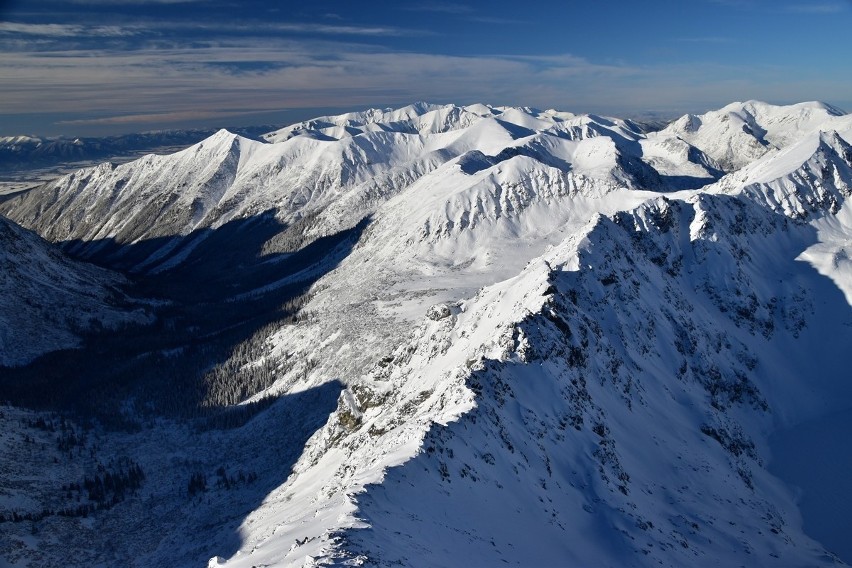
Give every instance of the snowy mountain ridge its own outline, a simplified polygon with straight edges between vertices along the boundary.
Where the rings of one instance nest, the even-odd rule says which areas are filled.
[[[171,130],[102,137],[80,137],[76,138],[31,136],[23,135],[0,137],[0,173],[6,176],[22,177],[25,172],[38,168],[53,168],[60,167],[68,172],[70,166],[77,163],[76,170],[96,160],[115,160],[120,158],[124,161],[149,152],[173,152],[177,148],[195,143],[213,134],[216,130]],[[237,129],[242,135],[254,137],[269,129],[250,127]]]
[[[124,268],[169,272],[184,261],[180,253],[232,221],[272,209],[284,236],[310,240],[370,220],[354,245],[331,267],[321,261],[258,287],[256,292],[311,281],[301,320],[269,330],[255,364],[275,368],[275,382],[242,402],[280,396],[280,403],[219,440],[253,440],[255,452],[287,422],[273,422],[291,399],[340,381],[336,406],[305,439],[283,481],[271,483],[238,522],[238,545],[220,544],[224,524],[204,528],[182,547],[153,540],[126,546],[143,556],[122,556],[121,537],[111,554],[141,566],[164,564],[225,566],[470,565],[838,565],[843,563],[810,533],[793,492],[770,470],[772,433],[852,407],[845,354],[852,337],[852,266],[848,251],[852,226],[852,121],[818,102],[780,107],[749,101],[697,117],[687,116],[658,132],[645,133],[627,121],[528,109],[417,104],[395,111],[375,111],[315,119],[267,135],[267,145],[223,132],[177,154],[82,171],[0,204],[2,212],[83,257],[120,265],[122,256],[97,256],[108,240],[123,246],[153,240],[158,249]],[[178,503],[192,520],[234,500],[224,489],[208,490],[206,497]],[[156,455],[136,455],[141,464],[187,475],[186,467]],[[90,536],[123,516],[121,504],[81,532]],[[280,237],[271,237],[265,251],[285,250]],[[211,458],[195,453],[191,459],[213,469]],[[141,498],[158,499],[157,487],[146,487]]]
[[[338,117],[338,123],[364,123],[373,128],[354,136],[316,138],[309,127],[297,127],[275,144],[263,144],[221,131],[203,142],[171,156],[150,156],[116,167],[102,165],[67,176],[0,205],[2,212],[53,241],[85,240],[88,252],[74,251],[87,257],[98,252],[92,243],[109,239],[125,244],[167,235],[182,235],[274,209],[279,220],[288,225],[315,213],[319,215],[314,224],[327,233],[346,228],[375,210],[378,205],[439,166],[459,158],[468,174],[523,154],[545,166],[554,166],[568,174],[612,178],[613,184],[633,184],[649,176],[656,185],[665,183],[641,159],[636,141],[642,135],[622,121],[552,112],[530,114],[524,110],[469,107],[417,105],[393,112]],[[688,175],[713,176],[701,165],[687,161]]]
[[[610,217],[598,217],[525,269],[526,284],[513,279],[486,289],[422,331],[422,340],[401,347],[370,376],[396,378],[404,396],[375,378],[351,387],[352,396],[341,398],[337,425],[332,420],[318,441],[316,464],[306,455],[284,495],[298,496],[302,479],[328,479],[315,506],[325,501],[328,512],[319,514],[326,537],[295,547],[281,558],[273,540],[251,539],[253,553],[245,562],[268,558],[299,565],[306,554],[348,562],[384,565],[416,562],[417,554],[429,552],[432,565],[456,565],[460,562],[561,563],[657,563],[725,562],[713,539],[727,542],[730,563],[746,555],[779,556],[794,564],[834,562],[799,532],[795,504],[765,471],[766,434],[774,420],[794,422],[821,404],[813,391],[830,388],[848,402],[849,388],[828,379],[817,388],[800,381],[815,374],[794,363],[795,371],[778,372],[787,343],[808,335],[816,343],[826,330],[814,323],[813,274],[789,264],[812,230],[793,209],[776,208],[760,198],[759,188],[778,187],[787,190],[786,203],[815,203],[813,215],[822,218],[849,212],[794,191],[789,181],[828,163],[834,166],[829,189],[844,204],[852,179],[844,144],[817,132],[800,143],[813,154],[794,151],[766,158],[752,169],[784,172],[781,177],[738,185],[740,196],[726,196],[736,184],[728,180],[676,197],[659,197]],[[743,507],[708,507],[705,495],[661,501],[630,496],[666,491],[658,470],[621,449],[638,444],[632,432],[660,423],[653,452],[661,463],[683,462],[683,471],[706,471],[709,477],[694,483],[714,490],[714,501],[744,503]],[[819,349],[825,377],[842,377],[842,345],[849,339],[847,307],[832,328],[841,333]],[[601,551],[613,548],[612,532],[601,528],[599,541],[577,527],[572,511],[581,508],[628,534],[603,561]],[[544,480],[539,496],[512,500],[506,486],[529,492],[526,470],[543,472],[563,490],[548,489]],[[525,456],[508,468],[489,473],[496,456],[514,456],[513,448],[539,448],[537,467]],[[679,404],[688,433],[678,437],[668,426],[672,409],[658,401],[685,397],[695,402]],[[569,444],[577,461],[564,461],[566,437],[545,435],[572,426],[589,437]],[[503,503],[557,502],[540,517]],[[364,481],[364,469],[375,472],[364,494],[342,498],[353,486],[339,480],[351,475],[356,488]],[[283,519],[298,512],[278,501],[256,514]],[[530,391],[522,385],[541,372],[564,390],[547,394],[547,381]],[[552,538],[508,531],[506,527],[558,527]],[[752,532],[779,536],[766,542],[739,538],[744,522]],[[396,465],[404,448],[416,448],[414,460],[383,473],[384,466]],[[347,430],[354,430],[342,457],[322,444],[339,445]],[[475,537],[482,518],[499,518],[484,530],[493,540]],[[547,309],[548,293],[563,272],[570,279],[550,294],[556,309]],[[611,513],[596,512],[595,502],[610,503],[624,499]],[[338,514],[350,515],[351,528],[337,533]],[[391,424],[413,405],[415,409],[407,426]],[[512,412],[503,409],[514,390],[522,392]],[[434,542],[450,542],[446,558],[435,553]],[[423,514],[408,518],[400,512],[403,502]],[[771,275],[781,273],[789,283],[779,291]],[[429,504],[418,497],[425,489],[442,504]],[[565,410],[544,411],[556,400],[565,400]],[[378,436],[384,458],[370,458]],[[491,477],[499,497],[479,484]],[[573,499],[565,501],[566,487],[582,488]],[[576,530],[584,534],[584,544],[569,540]],[[630,416],[642,407],[644,417],[631,424]],[[428,430],[418,415],[432,416]],[[693,413],[709,400],[710,404],[697,418]],[[779,237],[789,252],[776,252]],[[728,480],[710,478],[727,470]],[[402,450],[384,440],[390,434]],[[529,370],[537,360],[544,371]],[[758,509],[762,521],[749,520]],[[435,371],[445,378],[435,384]],[[395,241],[386,234],[378,242]]]
[[[658,136],[664,137],[677,136],[688,142],[693,143],[719,163],[727,171],[738,169],[769,152],[785,147],[811,133],[822,125],[845,121],[848,125],[848,117],[840,110],[821,102],[809,102],[783,106],[770,105],[759,101],[748,101],[744,103],[732,103],[721,109],[701,115],[685,115],[661,131]]]
[[[793,564],[833,562],[798,532],[796,507],[763,469],[766,450],[762,432],[770,428],[772,411],[782,416],[804,412],[813,393],[793,372],[780,373],[767,354],[802,333],[820,338],[826,329],[804,329],[814,303],[802,273],[781,290],[768,282],[792,266],[772,266],[778,254],[749,254],[735,243],[746,234],[752,247],[772,249],[778,235],[807,233],[810,229],[772,211],[759,201],[700,193],[680,202],[663,197],[627,212],[600,218],[524,270],[524,276],[490,287],[460,306],[461,313],[427,325],[418,341],[394,352],[391,364],[374,372],[379,381],[358,384],[338,409],[339,425],[331,423],[321,439],[336,440],[350,428],[348,452],[334,471],[327,447],[316,450],[323,458],[297,474],[290,487],[294,497],[301,491],[300,476],[329,478],[330,510],[357,512],[350,528],[339,534],[327,527],[327,540],[307,548],[322,556],[381,565],[416,563],[417,554],[430,551],[431,565],[508,561],[520,564],[600,564],[602,550],[613,549],[605,562],[629,563],[735,562],[744,555],[778,556]],[[718,509],[682,488],[675,500],[638,499],[667,489],[654,463],[672,463],[673,457],[686,470],[708,472],[693,484],[713,490]],[[383,440],[389,430],[404,447],[413,447],[411,428],[426,434],[421,412],[433,423],[411,463],[380,474],[397,453]],[[582,530],[583,544],[570,539],[579,530],[571,512],[579,508],[628,532],[621,546],[615,546],[609,529]],[[377,472],[365,492],[349,505],[340,503],[340,479],[364,480],[364,468]],[[639,445],[659,458],[648,461],[622,449],[639,444],[633,433],[659,423],[653,446]],[[821,350],[832,354],[819,363],[838,377],[847,330]],[[403,393],[395,407],[418,406],[405,428],[392,423],[405,412],[386,405],[396,394],[385,384],[396,379]],[[530,478],[521,471],[545,473],[537,498],[511,500],[512,490],[529,491]],[[464,536],[484,518],[501,519],[484,530],[498,541]],[[509,530],[507,526],[553,527],[552,538]],[[738,538],[744,522],[754,532],[780,536],[767,541]],[[536,466],[524,450],[501,470],[493,456],[515,457],[515,447],[536,452]],[[537,501],[552,503],[537,514],[510,507]],[[673,410],[682,425],[699,423],[680,435],[669,427]],[[430,512],[409,520],[399,509],[401,503]],[[451,542],[446,558],[434,553],[433,542]],[[442,505],[428,504],[416,496],[426,488]],[[593,503],[603,502],[612,507],[613,496],[623,504],[606,514]],[[377,436],[387,463],[372,461]],[[562,434],[572,427],[588,436],[584,441]],[[247,562],[264,558],[262,539]],[[298,566],[306,551],[298,546],[290,552]],[[763,393],[778,391],[777,376],[785,382],[780,399]],[[726,562],[713,539],[727,541]],[[280,512],[272,505],[257,515],[274,515]],[[662,400],[680,400],[677,412]],[[848,400],[848,386],[834,385]],[[759,508],[762,521],[747,520]],[[296,512],[283,505],[280,518]],[[437,371],[445,377],[437,385],[432,378]],[[711,479],[725,470],[729,479]],[[841,190],[848,196],[850,176]]]

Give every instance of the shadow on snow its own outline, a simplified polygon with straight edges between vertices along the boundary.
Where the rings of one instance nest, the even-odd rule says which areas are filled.
[[[146,304],[156,317],[155,324],[89,333],[82,348],[49,353],[24,367],[1,369],[0,398],[18,406],[70,416],[81,424],[101,424],[92,433],[100,443],[57,453],[44,467],[62,467],[63,460],[78,462],[77,471],[101,471],[101,465],[125,455],[141,465],[147,478],[137,497],[126,500],[94,515],[91,531],[80,528],[74,540],[83,557],[108,550],[115,564],[202,566],[211,555],[232,556],[243,545],[239,526],[275,488],[285,482],[308,440],[335,409],[343,385],[335,380],[314,388],[250,404],[236,404],[269,386],[282,371],[281,365],[300,365],[306,362],[276,361],[247,366],[264,355],[264,339],[279,326],[298,325],[310,285],[333,269],[351,252],[370,220],[365,218],[353,228],[303,244],[303,227],[287,228],[270,212],[180,237],[161,237],[127,245],[112,240],[62,243],[72,256],[127,273],[131,280],[130,297],[157,300]],[[66,498],[56,478],[44,474],[45,495],[54,495],[44,506],[60,510]],[[32,524],[63,535],[63,520],[53,513]],[[92,563],[104,562],[104,557],[92,557]],[[101,545],[86,544],[86,537]]]
[[[278,326],[298,323],[309,286],[338,265],[350,252],[370,220],[366,219],[351,229],[318,239],[292,252],[264,252],[264,247],[274,237],[286,236],[287,228],[271,212],[231,222],[215,229],[200,229],[186,236],[156,238],[125,245],[110,239],[90,243],[68,242],[62,245],[73,256],[128,273],[133,281],[130,296],[156,299],[147,307],[157,315],[152,325],[89,333],[82,348],[48,353],[25,367],[6,369],[0,375],[0,399],[22,407],[75,413],[86,418],[96,418],[107,427],[136,427],[145,416],[210,419],[221,412],[234,413],[229,407],[268,387],[278,372],[268,365],[236,376],[237,385],[211,380],[211,372],[231,359],[234,369],[262,356],[263,339]],[[238,348],[244,360],[234,361]],[[157,272],[146,269],[155,265],[163,269]]]
[[[176,479],[170,491],[159,495],[153,501],[169,513],[163,514],[140,500],[118,517],[118,522],[131,522],[133,526],[115,527],[112,519],[106,519],[118,543],[131,530],[144,531],[140,538],[126,539],[125,562],[135,557],[140,565],[203,566],[213,555],[230,558],[245,544],[239,529],[250,514],[260,508],[267,496],[286,481],[310,437],[323,426],[334,409],[343,386],[339,381],[332,381],[302,392],[280,397],[267,409],[240,428],[204,433],[194,440],[199,445],[186,456],[194,463],[176,469]],[[187,483],[191,475],[202,475],[206,482],[206,489],[188,497]]]

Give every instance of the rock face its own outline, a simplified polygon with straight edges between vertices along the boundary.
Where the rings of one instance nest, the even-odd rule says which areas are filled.
[[[431,306],[427,309],[426,316],[430,319],[434,321],[438,321],[445,318],[449,317],[451,313],[449,306],[442,304],[438,304]]]
[[[283,265],[289,252],[366,217],[366,227],[333,267],[292,273],[266,286],[284,286],[316,275],[298,321],[267,330],[253,365],[275,369],[275,383],[248,401],[281,395],[281,404],[230,433],[203,438],[228,455],[241,455],[261,472],[262,489],[239,508],[237,494],[210,490],[203,500],[179,502],[192,520],[214,510],[245,510],[238,518],[205,525],[181,546],[116,537],[110,547],[116,559],[144,549],[141,565],[217,565],[344,566],[575,565],[579,566],[834,565],[841,562],[806,532],[793,491],[767,469],[771,433],[849,407],[852,397],[845,354],[852,341],[852,270],[849,247],[852,218],[852,118],[817,102],[781,108],[751,101],[678,121],[650,135],[626,120],[527,109],[414,105],[403,109],[318,118],[266,135],[266,144],[222,133],[180,154],[80,172],[0,205],[3,211],[82,256],[119,263],[98,255],[96,240],[170,242],[131,268],[141,272],[184,263],[178,251],[229,222],[271,209],[282,230],[265,245]],[[338,384],[315,429],[301,436],[283,475],[265,437],[290,430],[293,412],[306,412],[301,394]],[[133,457],[144,467],[189,478],[188,466],[155,451]],[[206,447],[188,432],[172,429],[172,446]],[[122,504],[97,518],[104,525],[129,517]],[[47,543],[38,553],[60,563],[60,546]],[[132,447],[158,439],[155,429],[135,434]],[[186,463],[210,464],[209,458],[187,450]],[[165,499],[149,486],[138,499]]]

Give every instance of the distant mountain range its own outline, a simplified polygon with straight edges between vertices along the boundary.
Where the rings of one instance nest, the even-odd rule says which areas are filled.
[[[85,310],[84,295],[99,301],[89,328],[62,342],[31,332],[27,352],[8,340],[1,344],[0,398],[12,402],[0,416],[0,461],[20,465],[0,471],[0,514],[0,559],[43,565],[228,566],[836,566],[851,558],[848,547],[820,531],[816,518],[847,527],[852,516],[830,503],[802,518],[801,500],[827,489],[842,497],[850,488],[812,480],[797,494],[772,460],[771,442],[786,430],[847,414],[852,405],[847,353],[852,337],[852,116],[817,101],[781,107],[750,100],[658,127],[618,118],[525,108],[426,104],[321,117],[250,138],[223,129],[178,152],[86,168],[0,201],[8,233],[20,242],[12,262],[40,261],[7,274],[4,291],[72,319]],[[78,451],[24,452],[25,440],[48,445],[56,415],[90,427]],[[124,480],[108,505],[72,487],[100,471]],[[42,312],[18,314],[32,328],[61,329]],[[61,272],[89,285],[35,286]],[[824,446],[842,464],[848,447]],[[0,316],[11,322],[16,305],[5,302]]]
[[[0,137],[0,176],[25,173],[32,170],[59,167],[66,168],[73,164],[117,159],[124,161],[149,152],[171,150],[196,143],[213,134],[216,130],[193,130],[156,131],[105,137],[84,137],[76,138],[21,136],[12,136]],[[269,131],[270,126],[234,129],[247,138],[255,138]]]

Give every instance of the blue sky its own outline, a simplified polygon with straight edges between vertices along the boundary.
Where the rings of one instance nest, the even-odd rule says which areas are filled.
[[[852,111],[852,0],[681,0],[586,2],[573,1],[403,2],[228,0],[0,0],[0,134],[91,135],[179,127],[281,123],[324,113],[378,106],[400,106],[416,101],[518,105],[625,116],[674,115],[717,108],[735,100],[758,99],[776,103],[821,100]]]

